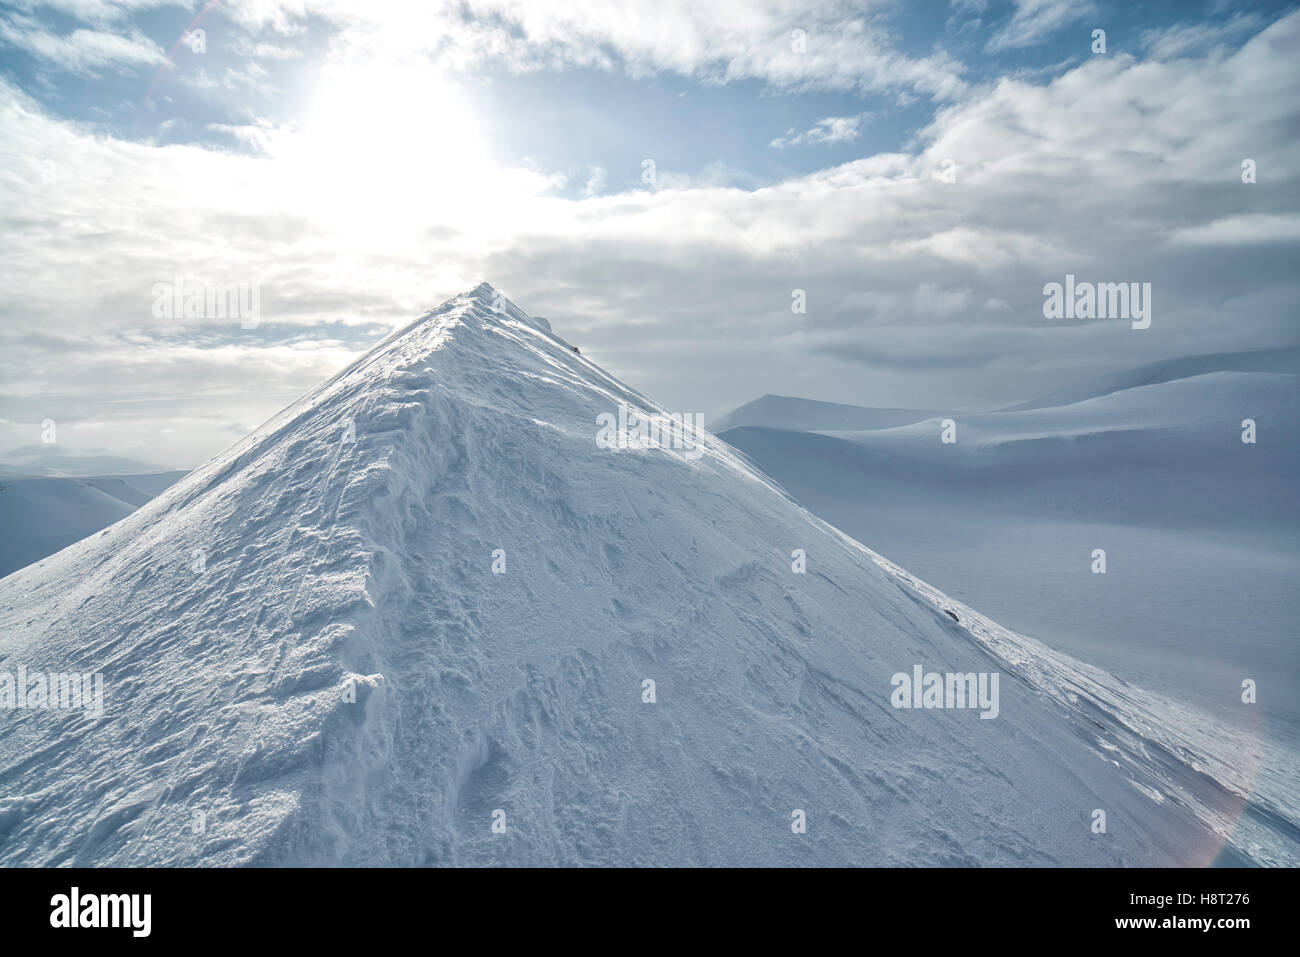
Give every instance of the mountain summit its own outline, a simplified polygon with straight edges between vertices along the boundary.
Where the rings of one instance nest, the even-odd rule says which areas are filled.
[[[597,442],[599,419],[674,421],[670,414],[603,371],[485,283],[418,318],[237,444],[107,530],[0,581],[0,863],[11,865],[1152,864],[1291,860],[1294,850],[1275,822],[1279,789],[1263,742],[1219,739],[1182,708],[998,627],[813,517],[729,447],[704,432],[684,436],[689,446]],[[944,675],[972,679],[960,705]]]

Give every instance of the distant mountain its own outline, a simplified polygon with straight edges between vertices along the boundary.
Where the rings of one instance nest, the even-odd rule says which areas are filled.
[[[1201,714],[1002,628],[812,516],[709,433],[678,435],[678,447],[637,447],[637,432],[609,435],[610,423],[669,413],[604,372],[484,284],[417,319],[231,448],[103,532],[0,580],[0,674],[88,673],[103,676],[103,721],[32,707],[0,710],[0,862],[7,865],[334,864],[486,865],[869,864],[1017,865],[1296,862],[1293,825],[1277,808],[1292,763],[1248,736],[1208,724]],[[899,696],[917,670],[972,681],[1001,698]],[[1225,804],[1259,810],[1237,829],[1224,824]],[[1101,840],[1089,828],[1093,808],[1106,808],[1109,832]]]
[[[874,408],[769,394],[745,404],[721,417],[709,427],[716,434],[731,428],[749,426],[806,431],[831,430],[861,430],[883,428],[909,424],[941,413],[930,410],[891,409]]]
[[[942,418],[890,429],[804,433],[744,427],[721,434],[805,502],[822,489],[889,507],[906,501],[948,506],[960,503],[971,513],[991,511],[1049,516],[1073,515],[1182,527],[1300,525],[1300,499],[1292,493],[1300,464],[1300,376],[1271,373],[1214,373],[1116,392],[1063,407],[954,415],[955,443],[942,442]],[[1255,421],[1256,444],[1242,443],[1242,420]]]
[[[1300,375],[1300,346],[1275,350],[1195,355],[1161,361],[1126,370],[1100,378],[1026,402],[1006,407],[1005,412],[1067,405],[1125,389],[1171,381],[1214,372],[1270,372]]]
[[[10,450],[4,454],[5,461],[0,463],[0,474],[36,476],[72,476],[83,477],[109,475],[156,474],[173,471],[167,467],[113,454],[85,453],[75,454],[66,452],[56,445],[30,445]]]
[[[40,560],[71,544],[96,533],[129,514],[185,474],[182,470],[155,474],[77,478],[63,477],[41,477],[0,474],[0,577]]]

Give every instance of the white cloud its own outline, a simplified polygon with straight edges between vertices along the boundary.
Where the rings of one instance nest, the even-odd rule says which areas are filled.
[[[1067,259],[1070,254],[1055,241],[1040,230],[1036,232],[957,226],[915,239],[897,240],[892,243],[893,251],[905,257],[922,255],[969,266],[978,270],[995,269],[1019,262]]]
[[[1095,18],[1098,13],[1096,5],[1090,0],[1015,0],[1015,10],[1009,22],[989,41],[987,48],[991,53],[1008,49],[1036,45],[1065,26],[1089,18]],[[1087,45],[1081,41],[1081,49],[1087,49]]]
[[[1243,35],[1257,31],[1263,24],[1263,18],[1258,13],[1238,14],[1228,21],[1221,23],[1182,24],[1172,27],[1147,30],[1142,34],[1142,43],[1152,57],[1163,60],[1186,55],[1202,55],[1216,47],[1236,40]]]
[[[592,166],[588,172],[588,177],[584,189],[584,196],[590,198],[602,194],[605,190],[607,183],[607,173],[603,168],[596,166]]]
[[[238,56],[260,59],[279,60],[299,59],[306,55],[304,48],[279,43],[257,42],[247,37],[237,37],[231,45],[233,53]]]
[[[84,22],[103,24],[119,21],[135,13],[147,10],[168,7],[188,8],[192,5],[184,0],[9,0],[9,5],[32,14],[42,8],[66,14]]]
[[[894,4],[885,0],[725,0],[633,0],[612,5],[585,0],[435,0],[419,4],[401,0],[230,0],[226,10],[250,29],[288,29],[309,13],[332,23],[339,30],[333,47],[340,54],[428,55],[444,66],[463,71],[487,63],[521,72],[562,67],[620,69],[634,76],[670,73],[710,83],[757,79],[784,89],[811,89],[911,91],[941,99],[951,98],[965,89],[962,65],[941,51],[915,57],[900,50],[893,34],[881,23]],[[802,48],[793,37],[797,29],[806,40]]]
[[[0,19],[0,45],[17,48],[71,73],[89,73],[100,67],[118,66],[161,65],[167,62],[166,54],[153,42],[135,29],[126,35],[100,30],[77,29],[65,35],[59,35],[27,18],[12,17]]]
[[[836,313],[864,316],[871,319],[881,318],[893,321],[926,320],[948,321],[958,316],[969,315],[975,308],[975,298],[969,288],[946,288],[930,282],[922,282],[912,291],[899,291],[871,290],[854,292],[844,297],[835,308]]]
[[[1300,242],[1300,214],[1294,213],[1280,214],[1259,214],[1230,215],[1207,223],[1175,230],[1170,238],[1171,243],[1178,245],[1221,246],[1263,245],[1273,243]]]
[[[855,140],[858,136],[860,123],[869,114],[860,114],[852,116],[822,118],[806,131],[795,135],[793,129],[789,130],[786,135],[772,140],[769,144],[772,148],[783,149],[787,147],[814,144],[830,144]]]
[[[73,419],[111,406],[122,430],[201,427],[206,442],[226,441],[231,423],[259,421],[369,341],[445,297],[487,278],[613,371],[672,407],[707,409],[781,389],[834,400],[921,406],[1007,401],[1058,387],[1061,365],[1133,365],[1174,354],[1256,348],[1293,340],[1300,285],[1250,243],[1294,242],[1300,199],[1291,115],[1300,93],[1292,52],[1300,36],[1300,15],[1292,13],[1230,53],[1144,62],[1125,55],[1089,59],[1051,83],[1005,79],[942,110],[910,147],[755,189],[725,167],[683,182],[661,177],[657,188],[562,199],[557,187],[584,181],[536,170],[496,169],[462,117],[441,130],[393,123],[404,106],[372,119],[379,133],[395,125],[401,149],[345,135],[381,101],[360,89],[353,103],[334,97],[349,125],[297,131],[252,124],[231,134],[270,137],[264,158],[124,142],[52,118],[0,81],[0,198],[9,267],[0,278],[0,417],[37,423],[51,404]],[[1094,280],[1152,281],[1157,309],[1149,335],[1111,324],[1043,325],[1041,285],[1068,272]],[[215,321],[183,328],[151,319],[150,288],[179,272],[202,280],[260,282],[265,326],[255,336]],[[956,183],[935,182],[929,174],[950,156],[959,168]],[[1257,160],[1260,184],[1240,183],[1240,161]],[[789,311],[793,288],[807,290],[808,314]],[[12,430],[0,429],[0,447],[27,441]],[[319,350],[300,349],[305,335],[324,344]]]
[[[232,124],[210,123],[205,128],[210,131],[226,134],[264,154],[269,154],[273,149],[278,132],[274,126],[264,119],[248,124]]]
[[[223,89],[229,91],[246,90],[269,91],[267,80],[267,71],[257,62],[248,62],[239,68],[227,67],[222,73],[219,79],[210,75],[201,67],[193,74],[185,74],[181,76],[181,81],[197,89],[204,90]]]

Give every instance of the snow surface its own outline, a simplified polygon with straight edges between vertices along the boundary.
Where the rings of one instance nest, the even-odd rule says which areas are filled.
[[[107,714],[96,723],[74,713],[16,709],[0,715],[0,862],[7,864],[446,864],[1079,865],[1297,863],[1294,757],[1251,730],[1226,730],[1196,711],[1008,631],[936,591],[808,513],[727,444],[706,435],[703,453],[598,448],[596,417],[619,406],[662,412],[507,302],[497,314],[487,283],[423,316],[231,448],[104,532],[0,580],[0,669],[103,672]],[[931,671],[1001,672],[1000,716],[986,721],[974,710],[894,710],[890,677],[917,664]],[[807,574],[791,572],[791,550],[806,549]],[[1090,831],[1095,808],[1107,811],[1107,833]],[[642,703],[642,680],[657,682],[657,702]],[[505,549],[505,574],[492,574],[493,550]],[[807,813],[807,834],[791,830],[793,811]],[[495,810],[505,812],[506,833],[491,830]]]

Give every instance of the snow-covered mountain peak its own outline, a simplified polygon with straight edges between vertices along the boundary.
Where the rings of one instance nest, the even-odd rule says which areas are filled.
[[[552,332],[548,321],[528,314],[488,282],[484,280],[472,289],[453,297],[431,311],[428,315],[435,316],[455,309],[463,303],[468,314],[481,321],[488,322],[514,321],[520,322],[548,333]]]
[[[1155,863],[1288,858],[1264,816],[1248,819],[1220,794],[1245,795],[1274,762],[1249,739],[1210,743],[1257,761],[1244,771],[1222,766],[1191,718],[1152,696],[1004,630],[913,578],[809,514],[723,442],[695,431],[691,450],[599,441],[601,417],[674,416],[589,361],[485,283],[421,316],[207,464],[105,531],[0,580],[0,703],[18,675],[98,675],[101,714],[16,703],[0,713],[0,862],[38,864],[683,864]],[[976,678],[1001,699],[947,709],[900,707],[896,679],[916,671]],[[1093,808],[1106,807],[1115,839],[1098,840],[1088,825]],[[1203,774],[1217,775],[1212,796],[1199,790]]]

